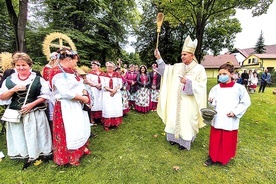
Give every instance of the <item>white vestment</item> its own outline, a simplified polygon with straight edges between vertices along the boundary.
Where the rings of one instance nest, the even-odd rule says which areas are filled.
[[[190,65],[186,65],[182,63],[178,63],[173,65],[165,65],[164,61],[161,59],[157,61],[158,65],[158,72],[162,75],[160,93],[157,111],[158,114],[162,120],[166,125],[165,132],[169,134],[174,134],[178,139],[178,137],[186,141],[192,141],[195,137],[201,127],[205,125],[201,116],[200,109],[206,107],[206,92],[207,78],[205,70],[203,66],[193,61]],[[180,76],[186,78],[187,82],[185,89],[191,92],[188,94],[184,91],[184,84],[180,83]]]

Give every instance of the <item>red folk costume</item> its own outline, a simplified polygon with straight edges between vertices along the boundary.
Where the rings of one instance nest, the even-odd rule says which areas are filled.
[[[135,98],[136,98],[135,94],[137,90],[137,83],[136,85],[137,79],[137,73],[133,71],[128,71],[125,76],[125,79],[128,85],[127,84],[127,89],[130,93],[129,100],[129,108],[134,107],[135,103]]]
[[[91,118],[94,119],[101,119],[102,117],[102,93],[103,93],[102,89],[100,90],[95,87],[91,87],[91,91],[93,92],[94,98],[94,103],[92,108],[91,109]],[[87,79],[91,81],[96,84],[102,84],[103,77],[105,76],[105,73],[101,71],[98,72],[98,73],[94,71],[90,71],[88,75],[87,74]]]
[[[52,68],[48,63],[42,70],[42,77],[47,81],[49,81],[50,73],[50,72]]]
[[[82,82],[80,81],[80,77],[76,75],[74,71],[68,68],[64,68],[60,65],[55,67],[51,70],[50,77],[50,84],[52,87],[56,100],[54,108],[53,129],[53,150],[54,162],[59,165],[63,165],[67,164],[76,165],[78,164],[80,159],[84,154],[88,154],[89,150],[87,148],[88,141],[90,134],[90,130],[89,119],[86,111],[83,111],[81,105],[78,101],[74,101],[70,99],[66,99],[65,95],[72,92],[72,97],[76,94],[74,90],[76,88],[81,88],[85,89]],[[68,118],[65,117],[65,112],[67,117],[69,113],[74,114],[79,117],[77,117],[70,122],[69,121],[70,125],[68,125]],[[57,85],[62,85],[68,88],[60,92]],[[72,106],[74,109],[63,108],[66,103]],[[65,82],[68,80],[68,85],[65,83],[62,83],[62,79]]]
[[[154,71],[153,71],[149,74],[151,82],[150,87],[151,88],[150,93],[151,99],[150,103],[149,107],[150,105],[150,110],[155,111],[156,111],[157,107],[159,94],[160,88],[161,75]]]
[[[150,82],[150,78],[148,74],[147,73],[145,74],[138,74],[137,79],[138,85],[138,89],[136,93],[136,97],[135,106],[136,111],[144,113],[149,112],[150,110],[149,103],[150,105],[150,90],[148,86],[149,86]]]
[[[121,76],[118,72],[115,72],[111,73],[106,73],[105,78],[104,76],[103,87],[104,90],[103,95],[103,113],[102,122],[104,125],[105,130],[107,130],[111,127],[118,127],[122,122],[123,111],[122,108],[122,98],[120,88],[121,90],[122,84],[122,80]],[[104,88],[117,89],[117,91],[114,96],[111,96],[110,92],[106,90]]]
[[[50,126],[52,127],[52,123],[51,123],[53,119],[53,115],[54,103],[54,98],[52,94],[52,91],[50,91],[49,95],[49,99],[47,101],[48,105],[47,109],[48,113],[48,118],[50,122]],[[42,76],[47,82],[50,88],[51,88],[49,84],[50,73],[53,67],[49,64],[47,64],[47,66],[46,64],[42,70]]]
[[[127,91],[127,87],[128,85],[126,80],[125,77],[122,76],[122,84],[123,86],[121,90],[122,97],[123,113],[124,116],[128,114],[127,113],[130,111],[129,104],[129,97],[130,95],[128,89]]]

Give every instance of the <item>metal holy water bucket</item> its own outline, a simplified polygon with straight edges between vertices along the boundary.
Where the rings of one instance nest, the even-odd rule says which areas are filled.
[[[202,116],[204,120],[204,123],[207,124],[211,124],[211,122],[216,114],[218,113],[214,110],[206,108],[203,108],[199,111],[201,111]]]

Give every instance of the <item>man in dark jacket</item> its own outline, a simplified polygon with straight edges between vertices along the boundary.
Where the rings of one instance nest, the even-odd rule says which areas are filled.
[[[244,73],[241,74],[242,82],[242,86],[243,84],[246,88],[247,86],[249,77],[249,73],[248,75],[247,70],[244,70]]]
[[[259,94],[261,91],[263,93],[268,82],[268,71],[266,68],[264,72],[261,76],[261,82],[259,90]]]

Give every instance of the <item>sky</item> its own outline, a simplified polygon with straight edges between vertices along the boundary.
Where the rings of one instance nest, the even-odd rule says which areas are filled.
[[[265,45],[269,45],[276,44],[276,24],[275,26],[276,20],[276,1],[274,1],[270,6],[267,12],[268,13],[257,17],[252,17],[251,10],[237,10],[236,16],[235,17],[239,19],[242,28],[242,32],[237,34],[234,46],[236,48],[243,49],[256,47],[255,46],[261,33],[261,31],[263,31],[264,43]]]
[[[268,10],[267,13],[257,17],[252,17],[252,15],[251,10],[242,10],[238,9],[235,17],[240,21],[242,29],[242,32],[236,35],[236,39],[234,44],[234,48],[244,49],[249,48],[253,48],[256,44],[261,33],[261,31],[263,31],[264,43],[265,45],[269,45],[276,44],[276,10],[276,1],[273,1]],[[127,45],[126,50],[128,52],[135,52],[134,48]],[[129,41],[130,42],[135,42],[135,38],[131,37],[130,36]]]

